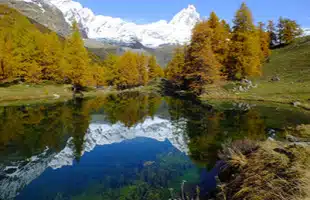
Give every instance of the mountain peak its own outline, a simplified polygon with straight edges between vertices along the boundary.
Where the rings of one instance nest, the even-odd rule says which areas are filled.
[[[170,22],[170,24],[175,25],[188,26],[192,27],[193,26],[199,21],[200,21],[200,14],[196,11],[196,7],[195,6],[190,4],[187,8],[182,9],[179,13],[176,14]]]
[[[194,5],[190,4],[189,4],[187,9],[190,10],[196,11],[196,7]]]
[[[134,41],[132,40],[141,42],[145,46],[155,48],[163,44],[183,44],[189,42],[191,35],[191,30],[200,19],[200,15],[196,10],[195,6],[190,4],[187,8],[182,9],[179,13],[176,14],[170,22],[163,20],[149,24],[137,24],[120,19],[101,15],[95,15],[92,10],[73,0],[21,0],[24,1],[48,1],[60,10],[68,24],[72,24],[73,21],[77,21],[85,35],[89,38],[106,41],[116,41],[128,43]]]

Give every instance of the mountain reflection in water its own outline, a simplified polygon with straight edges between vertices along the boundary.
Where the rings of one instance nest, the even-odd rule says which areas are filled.
[[[62,103],[21,106],[0,107],[0,199],[162,199],[177,198],[182,196],[196,197],[198,193],[202,200],[216,187],[216,177],[220,164],[217,154],[223,144],[230,141],[246,138],[254,140],[264,140],[270,137],[276,137],[274,130],[279,134],[284,126],[305,123],[309,123],[310,119],[300,111],[261,105],[224,103],[218,108],[169,97],[162,97],[151,94],[147,95],[138,93],[124,93],[105,97],[85,100],[77,99]]]

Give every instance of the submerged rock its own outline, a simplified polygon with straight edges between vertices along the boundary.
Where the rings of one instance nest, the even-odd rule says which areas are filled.
[[[147,161],[145,162],[144,162],[143,166],[145,167],[153,165],[155,162],[156,161]]]

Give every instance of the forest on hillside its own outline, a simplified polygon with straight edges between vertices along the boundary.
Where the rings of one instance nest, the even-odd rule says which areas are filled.
[[[0,6],[1,17],[0,22],[0,84],[24,82],[38,84],[48,81],[59,84],[71,84],[76,88],[80,88],[92,86],[115,86],[118,90],[147,85],[151,81],[160,77],[165,77],[179,89],[189,90],[198,95],[202,93],[205,84],[214,84],[223,80],[238,80],[262,74],[261,65],[268,60],[272,48],[290,43],[303,32],[295,21],[288,19],[281,18],[276,26],[273,21],[269,21],[267,27],[261,22],[255,25],[251,12],[244,2],[234,17],[232,28],[226,21],[220,19],[215,12],[211,13],[209,19],[197,23],[192,32],[192,37],[190,43],[177,48],[172,59],[164,70],[157,62],[156,57],[128,51],[120,56],[110,54],[105,60],[101,60],[85,48],[77,23],[73,23],[71,36],[67,38],[61,38],[53,31],[42,32],[24,16],[17,11],[6,6]]]
[[[176,49],[173,57],[166,69],[166,76],[177,88],[185,90],[190,90],[197,94],[202,94],[205,84],[215,84],[223,80],[239,80],[262,75],[262,65],[267,62],[273,48],[284,46],[291,43],[294,39],[302,34],[302,30],[296,21],[280,17],[277,26],[273,21],[269,21],[267,28],[263,22],[255,24],[250,10],[244,2],[236,13],[231,27],[225,20],[221,20],[213,11],[208,19],[199,23],[194,27],[190,44]]]
[[[85,48],[77,23],[74,23],[72,27],[72,35],[68,38],[61,38],[56,33],[51,31],[43,33],[24,16],[17,11],[6,6],[1,6],[0,33],[0,83],[14,82],[18,81],[37,84],[47,81],[59,84],[71,84],[77,87],[92,86],[115,86],[120,89],[123,89],[137,86],[146,85],[150,80],[163,75],[163,71],[157,62],[155,56],[148,56],[131,52],[125,52],[122,56],[110,55],[106,60],[101,60]]]

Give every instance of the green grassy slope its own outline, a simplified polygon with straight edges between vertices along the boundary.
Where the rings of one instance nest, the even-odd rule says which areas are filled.
[[[285,103],[291,103],[297,101],[301,102],[305,106],[310,106],[310,36],[299,38],[289,45],[285,47],[273,50],[268,62],[264,64],[262,77],[254,78],[253,82],[258,84],[258,88],[253,88],[246,92],[233,92],[231,87],[227,87],[228,83],[224,83],[221,87],[215,86],[207,86],[208,94],[201,95],[203,99],[239,99],[252,100],[269,101]],[[273,83],[271,80],[273,76],[277,76],[282,80]]]
[[[308,37],[303,37],[298,39],[293,43],[283,48],[273,50],[271,57],[269,62],[264,65],[263,70],[263,75],[262,79],[266,80],[270,80],[273,75],[277,75],[285,82],[306,82],[310,81],[310,36],[306,36]]]
[[[253,89],[249,92],[241,95],[245,96],[252,95],[260,96],[267,99],[274,99],[280,101],[290,102],[295,101],[307,101],[310,97],[310,37],[304,37],[298,39],[293,43],[283,48],[277,49],[273,51],[269,61],[263,67],[263,76],[255,81],[258,83],[258,88]],[[271,82],[271,77],[278,76],[281,80],[277,82]]]

